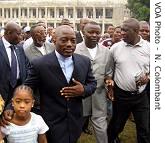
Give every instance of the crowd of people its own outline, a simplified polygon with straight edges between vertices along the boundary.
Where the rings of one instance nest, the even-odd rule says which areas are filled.
[[[150,143],[150,114],[149,109],[150,91],[150,47],[149,43],[150,39],[150,30],[148,22],[144,21],[139,21],[134,18],[129,18],[119,25],[115,26],[110,23],[103,35],[100,25],[92,19],[86,18],[80,20],[80,31],[75,31],[72,23],[67,19],[63,19],[59,27],[46,27],[45,23],[40,21],[30,27],[26,26],[21,27],[15,22],[11,21],[6,24],[4,28],[4,33],[0,39],[0,94],[4,103],[2,108],[3,110],[0,121],[0,141],[16,143],[76,143],[83,132],[91,134],[89,127],[89,122],[91,122],[96,140],[96,143],[120,143],[119,135],[123,130],[127,120],[131,114],[136,125],[137,143]]]

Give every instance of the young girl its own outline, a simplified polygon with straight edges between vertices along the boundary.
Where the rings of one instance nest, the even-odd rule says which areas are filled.
[[[5,127],[1,127],[2,137],[0,140],[2,140],[2,138],[6,136],[8,143],[47,143],[47,141],[45,133],[49,128],[48,127],[44,121],[41,116],[34,113],[30,112],[32,107],[33,107],[34,102],[32,89],[29,87],[24,85],[20,85],[22,86],[17,87],[14,93],[12,101],[12,104],[14,108],[14,115],[9,125],[4,128]]]

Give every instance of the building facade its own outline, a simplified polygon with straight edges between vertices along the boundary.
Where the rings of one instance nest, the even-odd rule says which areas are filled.
[[[87,17],[91,18],[97,22],[101,25],[103,32],[107,27],[110,22],[116,26],[120,25],[122,21],[130,17],[130,11],[126,8],[127,0],[0,0],[0,26],[3,27],[8,21],[12,20],[16,20],[21,26],[26,25],[30,26],[39,21],[43,21],[48,25],[46,26],[51,26],[55,27],[58,26],[61,21],[62,18],[68,18],[75,28],[75,30],[79,30],[79,22],[80,18]]]

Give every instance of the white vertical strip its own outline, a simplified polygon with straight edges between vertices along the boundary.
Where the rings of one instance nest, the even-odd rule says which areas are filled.
[[[151,118],[150,127],[150,142],[153,143],[161,143],[165,142],[164,136],[165,136],[164,130],[165,124],[165,1],[163,0],[151,0],[150,3],[150,23],[151,27],[150,31],[151,35],[151,58],[150,56],[151,64],[151,74],[150,78],[151,82],[151,86],[150,105],[150,115],[151,113],[150,120]]]

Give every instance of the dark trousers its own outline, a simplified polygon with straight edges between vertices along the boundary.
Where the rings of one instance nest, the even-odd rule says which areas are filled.
[[[122,132],[126,123],[127,120],[131,112],[132,112],[133,115],[135,120],[137,133],[137,139],[138,143],[148,143],[150,142],[149,123],[150,118],[149,115],[149,103],[147,94],[144,90],[144,92],[140,94],[125,91],[115,86],[114,92],[115,94],[115,100],[113,103],[113,115],[111,120],[108,126],[108,142],[111,143],[118,137],[118,134]]]

